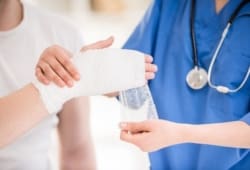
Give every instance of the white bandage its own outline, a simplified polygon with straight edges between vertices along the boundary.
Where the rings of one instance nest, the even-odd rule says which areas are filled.
[[[49,113],[54,113],[59,111],[64,103],[69,100],[75,97],[84,96],[98,95],[113,92],[125,90],[142,86],[145,84],[145,69],[144,54],[133,50],[115,49],[100,49],[96,50],[91,50],[84,52],[80,53],[73,57],[73,62],[76,66],[81,76],[81,80],[75,83],[74,87],[70,88],[60,88],[53,84],[48,86],[43,85],[37,81],[33,82],[39,91],[42,99]]]

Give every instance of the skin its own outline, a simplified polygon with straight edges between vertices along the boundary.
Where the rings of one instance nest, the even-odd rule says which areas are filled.
[[[0,98],[0,148],[5,146],[9,144],[33,127],[44,118],[49,115],[41,99],[38,91],[31,82],[30,84],[6,96]],[[74,111],[79,109],[84,101],[79,100],[75,99],[75,101],[73,100],[69,101],[69,105],[65,106],[65,110],[59,113],[59,116],[61,116],[65,113],[67,116],[63,119],[62,124],[58,124],[63,128],[62,131],[66,130],[65,134],[68,134],[65,136],[60,136],[60,138],[68,138],[69,142],[65,141],[63,149],[69,152],[70,150],[67,145],[72,145],[73,138],[68,137],[70,136],[74,136],[78,138],[75,141],[74,139],[73,150],[76,150],[77,142],[86,140],[78,135],[84,134],[83,130],[86,129],[89,129],[89,126],[85,127],[86,124],[79,123],[83,117],[80,116],[87,116],[83,112],[84,110],[81,110],[79,115],[75,117],[71,115]],[[99,41],[99,42],[86,46],[85,46],[84,50],[88,50],[94,48],[102,48],[108,44],[107,41]],[[67,120],[71,121],[73,126],[71,131],[68,128],[69,126],[63,123],[63,121],[67,121]],[[89,107],[85,107],[84,106],[85,111],[89,111]],[[76,126],[76,133],[72,131]],[[84,129],[80,129],[77,128],[84,126],[84,128]],[[89,119],[89,117],[84,117],[84,119]],[[154,75],[156,73],[152,72],[150,73]],[[90,102],[85,99],[85,102]],[[152,63],[152,67],[154,66]]]
[[[142,151],[146,152],[150,152],[155,151],[162,148],[167,147],[178,144],[185,143],[190,143],[205,144],[221,146],[229,147],[246,148],[250,148],[250,126],[243,122],[239,121],[221,123],[207,124],[198,125],[184,124],[163,120],[146,120],[148,121],[133,123],[135,122],[124,122],[120,124],[121,132],[120,136],[121,140],[131,143],[139,147]]]
[[[0,31],[6,31],[14,28],[21,23],[23,17],[22,12],[22,6],[20,2],[21,1],[13,0],[0,0]]]
[[[83,113],[89,113],[90,111],[89,102],[88,98],[82,98],[81,100],[77,99],[73,99],[68,105],[64,107],[63,111],[59,115],[60,120],[59,125],[58,132],[59,130],[59,138],[61,142],[61,148],[60,152],[64,154],[60,154],[60,166],[61,170],[88,169],[90,170],[97,169],[93,141],[88,139],[92,139],[91,130],[90,118],[90,114],[80,114]],[[72,116],[69,112],[79,112],[79,114]],[[81,103],[87,103],[86,107],[82,108]],[[77,111],[81,109],[81,112]],[[71,122],[70,124],[67,122]]]
[[[238,121],[227,122],[206,124],[197,125],[177,123],[165,120],[148,120],[143,122],[122,122],[120,125],[121,131],[120,136],[121,140],[131,143],[139,147],[143,151],[150,152],[166,147],[182,143],[190,143],[205,144],[221,146],[241,148],[250,148],[250,126],[244,122]],[[216,0],[216,10],[217,12],[221,11],[226,4],[228,0]]]
[[[39,96],[39,94],[35,87],[31,83],[21,89],[7,96],[0,98],[0,149],[14,141],[19,137],[37,124],[42,120],[49,114],[45,108]],[[27,100],[22,100],[25,98]]]
[[[216,7],[214,8],[216,8],[216,12],[219,13],[227,3],[229,1],[227,0],[215,0]]]

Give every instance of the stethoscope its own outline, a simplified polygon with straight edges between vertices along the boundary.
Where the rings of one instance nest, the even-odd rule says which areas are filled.
[[[245,0],[242,2],[231,16],[222,34],[221,38],[213,55],[212,58],[211,62],[208,69],[208,73],[207,74],[206,70],[199,66],[198,61],[197,48],[196,43],[196,39],[194,29],[194,22],[195,12],[196,0],[192,0],[191,14],[190,17],[190,26],[192,43],[193,57],[193,63],[194,67],[188,73],[186,77],[186,81],[189,87],[196,90],[201,89],[208,83],[209,86],[214,89],[221,93],[234,93],[239,91],[246,83],[250,74],[250,67],[249,65],[248,70],[243,80],[239,86],[237,88],[231,89],[228,87],[221,85],[215,85],[211,80],[211,75],[213,68],[214,65],[219,52],[228,33],[228,31],[240,10],[242,9],[244,5],[250,2],[250,0]]]

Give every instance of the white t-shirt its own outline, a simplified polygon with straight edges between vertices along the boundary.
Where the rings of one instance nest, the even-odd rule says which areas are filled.
[[[82,36],[74,27],[63,20],[58,16],[43,12],[37,8],[24,3],[23,5],[24,9],[24,17],[22,22],[15,28],[9,31],[4,32],[0,32],[0,96],[4,96],[22,87],[33,80],[35,77],[35,67],[43,50],[49,46],[56,44],[61,46],[73,53],[79,51],[81,46],[83,45]],[[0,170],[46,170],[51,169],[48,153],[50,145],[51,131],[58,124],[58,119],[56,115],[52,114],[31,130],[11,144],[0,150]]]

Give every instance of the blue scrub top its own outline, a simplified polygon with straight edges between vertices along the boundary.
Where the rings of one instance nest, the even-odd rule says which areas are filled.
[[[237,93],[223,94],[216,91],[208,86],[200,90],[193,90],[188,87],[186,83],[186,75],[193,67],[191,42],[190,33],[190,19],[191,0],[155,0],[146,13],[143,19],[137,27],[123,48],[130,49],[135,49],[154,56],[154,63],[158,65],[159,70],[154,80],[149,83],[153,98],[156,104],[157,110],[160,118],[182,123],[200,124],[240,120],[244,121],[250,125],[250,80],[248,80],[244,87]],[[151,170],[166,170],[170,169],[177,170],[218,170],[233,169],[250,170],[250,154],[249,149],[234,148],[195,144],[179,144],[150,153]],[[234,89],[241,83],[247,71],[250,64],[250,2],[241,10],[229,31],[214,66],[211,79],[214,84],[224,85]],[[217,14],[215,10],[215,4],[214,0],[197,0],[195,23],[195,31],[197,43],[199,62],[200,65],[207,70],[211,61],[212,55],[216,48],[222,32],[226,25],[229,18],[241,1],[242,0],[230,0],[226,6]]]

